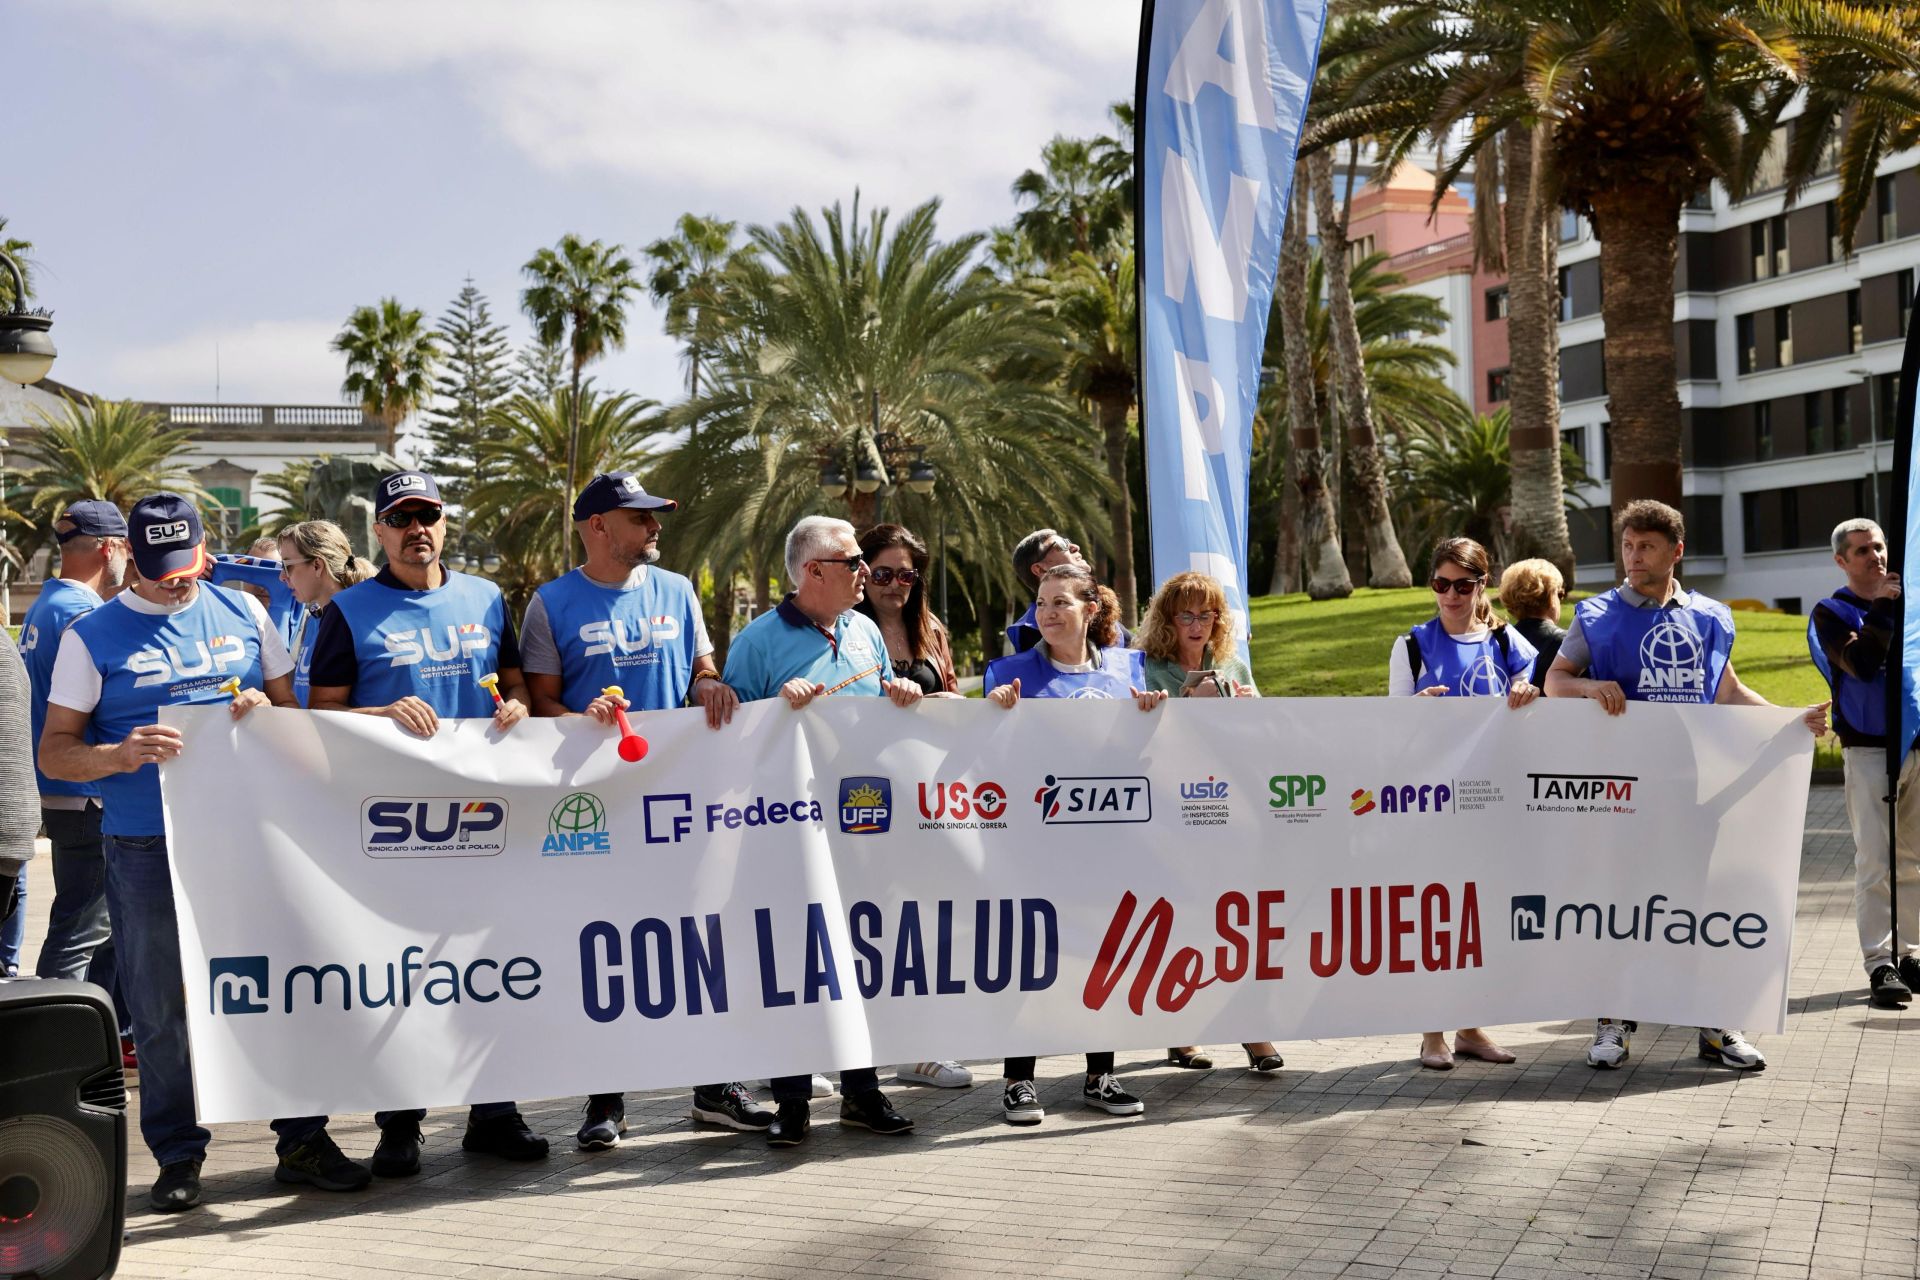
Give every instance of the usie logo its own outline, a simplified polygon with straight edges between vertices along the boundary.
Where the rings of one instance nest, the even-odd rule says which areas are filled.
[[[246,646],[235,636],[214,636],[210,642],[196,640],[186,647],[171,646],[138,650],[127,657],[127,669],[139,675],[133,684],[137,688],[219,674],[224,676],[229,664],[244,664],[247,660]]]
[[[400,630],[386,635],[384,641],[391,667],[415,666],[426,659],[442,661],[469,657],[487,648],[491,641],[491,632],[484,625],[475,623],[448,624],[442,627]]]
[[[209,958],[210,1012],[218,1014],[246,1014],[267,1012],[269,1007],[267,1002],[270,979],[269,960],[265,955],[234,957],[213,957]]]
[[[1225,800],[1228,795],[1228,783],[1210,776],[1203,781],[1181,783],[1180,795],[1183,800],[1193,801],[1210,800]]]
[[[494,856],[503,853],[507,802],[496,797],[370,797],[362,803],[363,852],[377,858],[452,857]]]
[[[841,779],[839,793],[839,822],[841,832],[851,834],[879,834],[889,831],[891,810],[891,784],[888,778],[876,776],[857,776]]]
[[[1035,801],[1041,806],[1043,823],[1051,824],[1133,823],[1151,821],[1150,783],[1146,777],[1059,777],[1049,774],[1035,794]]]

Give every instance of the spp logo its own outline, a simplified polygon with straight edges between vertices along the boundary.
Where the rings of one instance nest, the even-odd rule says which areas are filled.
[[[1149,778],[1136,776],[1088,777],[1058,776],[1048,774],[1035,794],[1035,801],[1041,807],[1043,824],[1071,824],[1141,823],[1152,820]]]
[[[377,858],[456,857],[493,857],[503,852],[508,802],[497,797],[370,797],[363,802],[361,827],[364,853]]]
[[[638,654],[654,649],[656,642],[675,641],[681,634],[680,622],[672,617],[663,615],[647,619],[622,620],[618,619],[589,622],[579,628],[578,637],[585,644],[584,657],[614,654],[617,666],[621,657]]]
[[[981,829],[1006,827],[1007,792],[999,782],[985,781],[970,785],[964,781],[942,782],[923,782],[918,783],[918,826],[922,829]]]
[[[1696,701],[1704,692],[1705,672],[1702,660],[1702,642],[1697,633],[1670,617],[1655,626],[1642,638],[1639,647],[1640,668],[1637,691],[1651,700]]]
[[[389,656],[390,668],[417,665],[428,659],[443,661],[469,657],[486,649],[492,641],[491,631],[485,625],[477,623],[449,624],[436,628],[411,628],[390,633],[384,637],[384,644]]]
[[[133,686],[137,688],[213,675],[225,676],[228,665],[246,663],[248,659],[246,646],[238,637],[221,635],[206,641],[196,640],[186,646],[165,646],[158,648],[144,648],[133,653],[127,659],[127,668],[138,675]]]
[[[1517,941],[1539,940],[1545,937],[1545,924],[1547,911],[1545,896],[1537,895],[1516,895],[1512,897],[1510,917],[1512,940]]]
[[[1275,775],[1269,778],[1269,807],[1273,810],[1310,811],[1319,809],[1318,801],[1326,792],[1326,781],[1323,775]]]
[[[611,853],[611,847],[604,805],[598,797],[590,793],[576,792],[565,797],[554,806],[549,815],[549,831],[542,843],[542,856],[590,855]]]
[[[164,545],[189,542],[191,538],[191,527],[189,522],[183,520],[149,526],[145,532],[145,540],[150,545]]]
[[[879,834],[889,831],[891,811],[891,786],[889,778],[876,776],[857,776],[841,779],[839,791],[839,823],[841,832],[851,834]]]
[[[1380,787],[1377,804],[1374,792],[1363,788],[1354,790],[1350,799],[1350,811],[1357,817],[1377,810],[1386,814],[1437,813],[1450,811],[1454,795],[1451,783],[1388,785]]]
[[[213,957],[209,958],[210,1012],[217,1014],[246,1014],[267,1012],[270,977],[269,958],[263,955],[232,957]]]

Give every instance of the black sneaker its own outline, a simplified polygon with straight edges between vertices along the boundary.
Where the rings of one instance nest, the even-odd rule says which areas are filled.
[[[1883,964],[1875,968],[1870,978],[1871,1000],[1874,1004],[1887,1007],[1903,1007],[1912,999],[1913,990],[1903,979],[1899,970],[1893,964]]]
[[[1087,1081],[1083,1088],[1083,1102],[1089,1107],[1115,1115],[1136,1115],[1144,1113],[1144,1102],[1126,1091],[1112,1074],[1108,1073]]]
[[[876,1133],[886,1135],[901,1135],[911,1132],[914,1127],[914,1121],[892,1109],[881,1089],[873,1088],[855,1096],[843,1097],[839,1121],[844,1125],[865,1128]]]
[[[153,1209],[165,1213],[184,1211],[199,1204],[202,1192],[200,1173],[202,1163],[201,1159],[189,1159],[163,1165],[148,1198]]]
[[[744,1132],[763,1131],[775,1123],[776,1113],[758,1103],[748,1089],[739,1081],[716,1087],[702,1086],[694,1090],[690,1116],[693,1120],[717,1125]]]
[[[376,1176],[390,1178],[413,1176],[419,1172],[422,1140],[422,1132],[417,1122],[408,1120],[395,1122],[381,1128],[381,1136],[371,1159],[371,1171]]]
[[[805,1099],[779,1102],[775,1120],[766,1130],[769,1145],[775,1147],[797,1147],[806,1140],[810,1126],[810,1102]]]
[[[470,1152],[489,1154],[516,1161],[530,1161],[546,1158],[550,1146],[547,1139],[533,1134],[516,1108],[508,1112],[482,1119],[470,1118],[462,1142],[463,1149]]]
[[[368,1168],[347,1158],[323,1129],[317,1134],[280,1154],[274,1175],[276,1181],[289,1184],[306,1184],[329,1192],[342,1192],[362,1189],[372,1181],[372,1173]]]
[[[1032,1081],[1018,1080],[1009,1083],[1003,1092],[1003,1112],[1008,1123],[1019,1125],[1041,1124],[1045,1114]]]
[[[1903,983],[1911,990],[1920,991],[1920,956],[1908,955],[1898,961],[1898,973]]]
[[[606,1150],[618,1146],[627,1128],[623,1096],[618,1094],[591,1096],[586,1105],[586,1119],[576,1135],[577,1146],[583,1150]]]

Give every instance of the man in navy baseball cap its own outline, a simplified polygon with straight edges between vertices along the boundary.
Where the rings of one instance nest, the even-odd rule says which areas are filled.
[[[199,578],[208,565],[202,521],[194,505],[179,495],[162,491],[135,503],[126,520],[132,558],[141,577],[156,584],[166,585]]]
[[[383,516],[403,502],[414,501],[441,508],[443,502],[433,477],[418,471],[401,471],[384,476],[377,485],[375,494],[376,518]]]
[[[129,535],[127,521],[118,508],[112,502],[101,500],[83,500],[72,503],[55,524],[67,523],[67,528],[56,528],[56,540],[63,545],[78,536],[125,538]]]
[[[617,471],[598,475],[584,487],[573,504],[572,517],[576,524],[617,509],[626,509],[673,512],[677,510],[677,501],[647,494],[636,476],[629,472]]]

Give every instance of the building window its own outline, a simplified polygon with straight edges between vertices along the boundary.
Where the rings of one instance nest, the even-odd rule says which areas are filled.
[[[1770,220],[1768,233],[1771,243],[1773,259],[1773,271],[1776,276],[1787,275],[1791,270],[1789,244],[1786,219],[1783,215]]]
[[[1878,224],[1878,238],[1882,243],[1898,238],[1898,222],[1895,201],[1895,180],[1892,175],[1879,177],[1876,181],[1875,194],[1875,206]]]
[[[1571,290],[1571,273],[1569,268],[1561,267],[1558,272],[1557,288],[1558,296],[1558,316],[1562,323],[1570,321],[1574,318]]]
[[[1760,402],[1754,405],[1755,439],[1755,456],[1757,461],[1768,461],[1774,457],[1773,436],[1771,418],[1771,404],[1767,402]]]
[[[1350,242],[1348,249],[1349,263],[1350,269],[1357,269],[1362,262],[1373,255],[1374,251],[1375,239],[1374,235],[1366,235],[1356,241]]]
[[[1898,332],[1901,337],[1906,337],[1915,294],[1915,280],[1914,271],[1910,268],[1897,272],[1895,288],[1898,313]]]
[[[1790,308],[1785,306],[1773,308],[1774,336],[1776,348],[1776,366],[1785,368],[1793,363],[1793,355]]]
[[[1832,447],[1836,452],[1853,448],[1851,425],[1850,389],[1844,387],[1831,390]]]
[[[1509,287],[1504,285],[1487,291],[1485,297],[1485,316],[1488,321],[1504,320],[1509,314]]]
[[[1570,211],[1562,210],[1560,224],[1560,243],[1569,243],[1579,238],[1580,232],[1580,220],[1578,215]]]
[[[1750,224],[1749,230],[1751,269],[1752,279],[1761,281],[1772,276],[1772,257],[1769,251],[1768,240],[1768,225],[1764,220]]]
[[[1854,289],[1846,295],[1847,320],[1849,331],[1849,351],[1856,354],[1861,351],[1863,343],[1863,334],[1860,290]]]
[[[1491,370],[1487,376],[1487,400],[1494,403],[1505,402],[1508,398],[1508,369]]]
[[[1842,255],[1837,208],[1837,203],[1829,202],[1823,206],[1825,218],[1828,259],[1829,263],[1841,261]]]
[[[1753,373],[1757,366],[1757,344],[1754,319],[1754,315],[1750,313],[1736,317],[1736,352],[1738,373],[1743,375]]]
[[[1873,389],[1876,399],[1877,422],[1870,422],[1874,442],[1892,439],[1898,414],[1899,392],[1899,376],[1891,373],[1878,376],[1873,381]]]
[[[1605,421],[1600,425],[1602,473],[1601,478],[1605,478],[1611,476],[1611,461],[1612,457],[1611,438],[1611,421]]]
[[[1825,419],[1825,400],[1822,393],[1808,393],[1803,398],[1803,413],[1806,435],[1806,453],[1810,455],[1825,452],[1828,446]]]

